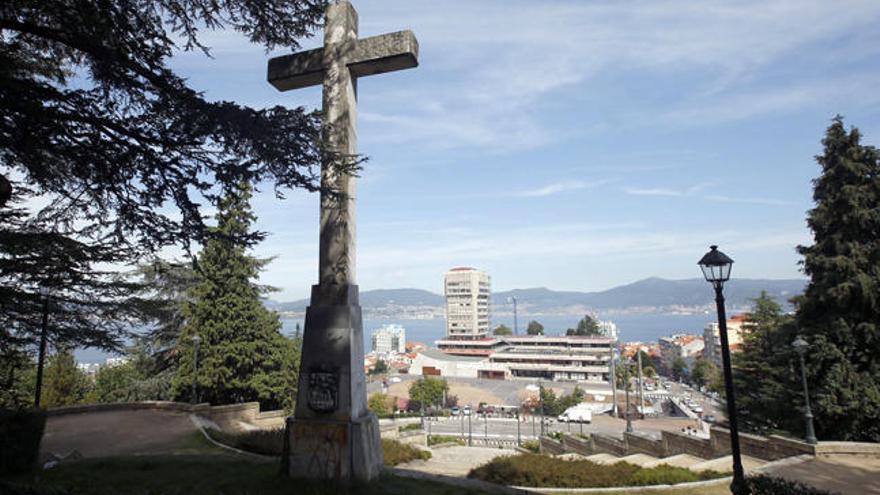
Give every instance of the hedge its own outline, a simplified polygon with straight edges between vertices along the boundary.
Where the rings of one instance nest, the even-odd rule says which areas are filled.
[[[36,466],[38,460],[40,445],[46,422],[46,413],[42,410],[11,410],[1,409],[0,414],[0,473],[10,474],[28,472]]]
[[[381,439],[385,466],[393,466],[419,459],[426,460],[431,458],[431,452],[419,449],[411,445],[402,443],[398,441],[389,439]]]
[[[539,454],[522,454],[514,456],[499,457],[484,465],[470,471],[467,477],[505,485],[537,487],[578,488],[635,486],[641,486],[700,481],[722,477],[727,475],[713,471],[693,472],[688,469],[663,465],[651,468],[644,468],[624,462],[608,465],[602,465],[586,460],[565,460]]]

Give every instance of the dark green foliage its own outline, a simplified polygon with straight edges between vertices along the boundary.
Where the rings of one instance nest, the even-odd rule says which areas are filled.
[[[546,388],[542,388],[542,396],[544,400],[544,414],[548,416],[558,416],[564,412],[569,408],[581,403],[584,399],[585,393],[576,385],[571,394],[556,397],[555,393],[552,389]]]
[[[391,439],[381,439],[384,461],[385,466],[393,466],[419,459],[423,460],[427,460],[432,457],[431,452]]]
[[[713,479],[726,475],[711,471],[696,473],[687,469],[663,465],[652,468],[641,468],[632,464],[621,462],[611,465],[601,465],[585,460],[564,460],[540,454],[523,454],[515,456],[499,457],[484,465],[470,471],[468,477],[505,485],[537,487],[579,488],[598,487],[643,486],[658,484],[671,484]]]
[[[171,381],[174,375],[173,370],[167,369],[157,369],[156,361],[153,356],[149,356],[140,348],[134,348],[128,353],[129,361],[123,364],[112,366],[102,366],[95,375],[92,387],[86,398],[86,402],[95,403],[134,402],[152,400],[171,400]]]
[[[374,367],[370,370],[369,374],[373,375],[377,375],[386,373],[390,370],[387,364],[383,359],[378,359]]]
[[[682,379],[688,375],[688,368],[687,363],[682,357],[678,356],[672,361],[671,367],[671,373],[673,378],[677,380]]]
[[[24,352],[13,347],[7,347],[0,355],[0,409],[16,409],[33,406],[36,377],[36,366],[32,359]]]
[[[734,378],[740,423],[744,430],[762,434],[774,433],[780,431],[799,432],[803,430],[803,417],[792,408],[804,403],[798,394],[800,390],[799,369],[794,366],[796,358],[790,343],[795,339],[795,329],[790,316],[783,314],[781,306],[763,291],[755,301],[750,314],[751,330],[744,335],[740,353],[733,354]]]
[[[528,335],[544,335],[544,326],[536,320],[533,320],[528,323],[527,331]]]
[[[370,411],[381,417],[387,416],[391,412],[391,408],[389,406],[389,401],[390,397],[388,395],[381,393],[376,393],[369,396],[368,401],[368,407]]]
[[[837,495],[836,493],[815,488],[801,483],[780,478],[763,475],[758,475],[746,477],[746,485],[748,486],[750,495]]]
[[[566,335],[585,336],[600,336],[601,332],[599,328],[598,323],[591,315],[586,315],[579,321],[576,329],[569,328],[566,332]]]
[[[41,439],[43,435],[46,419],[45,411],[39,410],[14,410],[0,409],[0,473],[7,474],[27,472],[36,467]]]
[[[823,139],[824,153],[816,158],[822,169],[821,174],[814,182],[815,207],[808,212],[807,222],[813,233],[814,244],[797,248],[804,257],[803,268],[811,280],[797,309],[796,322],[799,332],[811,345],[807,355],[808,374],[817,436],[823,440],[880,441],[880,279],[880,152],[874,147],[860,144],[861,135],[857,129],[846,131],[841,117],[836,117]]]
[[[215,204],[219,201],[215,184],[228,189],[244,179],[255,183],[266,181],[279,188],[317,187],[316,166],[320,163],[318,115],[279,107],[257,110],[224,101],[211,102],[168,67],[168,58],[184,50],[209,50],[201,44],[199,28],[211,30],[233,29],[265,47],[297,48],[297,39],[309,36],[320,23],[325,2],[317,0],[267,0],[262,2],[190,0],[166,0],[154,2],[89,2],[9,0],[0,7],[0,156],[4,171],[14,170],[54,200],[42,213],[59,221],[79,220],[99,229],[120,244],[139,244],[151,252],[168,243],[202,240],[205,231],[200,208],[203,198]]]
[[[530,440],[521,442],[521,447],[534,453],[540,453],[540,445],[539,441],[535,440]]]
[[[513,334],[513,333],[512,329],[503,324],[498,326],[493,330],[493,335],[504,336],[508,336]]]
[[[449,389],[448,383],[443,379],[424,377],[410,384],[409,391],[409,407],[412,411],[421,409],[421,405],[424,403],[426,408],[434,406],[442,406],[444,397]]]
[[[698,387],[708,386],[718,380],[719,370],[715,363],[709,360],[698,357],[695,361],[690,377],[691,382]]]
[[[69,351],[62,351],[49,357],[44,371],[41,398],[41,407],[57,407],[75,405],[83,403],[91,387],[91,382],[84,372],[78,369],[73,354]]]
[[[461,437],[448,435],[431,435],[428,439],[428,445],[430,446],[439,444],[452,443],[462,446],[466,445],[465,439]]]
[[[180,400],[190,401],[195,356],[193,336],[200,335],[198,382],[200,400],[216,404],[225,404],[258,401],[265,410],[292,406],[298,369],[296,343],[280,334],[281,324],[277,314],[265,309],[260,296],[266,290],[254,282],[266,261],[253,258],[246,253],[247,245],[241,241],[254,219],[249,207],[250,187],[243,182],[236,189],[228,190],[217,214],[217,226],[199,256],[199,282],[191,291],[191,303],[186,305],[184,313],[187,322],[178,338],[179,364],[172,386],[174,396]]]

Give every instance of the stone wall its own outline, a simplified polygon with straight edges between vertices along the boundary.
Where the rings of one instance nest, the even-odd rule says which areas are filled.
[[[627,449],[625,441],[607,435],[593,434],[591,437],[594,450],[598,452],[603,452],[621,456],[626,455]]]
[[[742,455],[771,461],[789,457],[807,454],[816,456],[816,447],[801,441],[774,435],[763,437],[755,435],[739,433],[740,450]],[[730,443],[730,433],[728,429],[713,427],[710,432],[710,437],[712,441],[716,456],[727,455],[731,454]]]
[[[669,456],[680,454],[687,454],[707,459],[711,459],[722,455],[716,456],[711,439],[705,439],[675,432],[662,431],[662,440],[666,448],[666,454]]]
[[[665,442],[661,439],[656,439],[637,433],[624,433],[624,439],[626,443],[628,454],[641,453],[660,458],[667,457],[667,450]]]
[[[539,441],[540,443],[540,452],[543,454],[557,455],[561,454],[566,453],[566,449],[562,443],[548,437],[541,437]]]
[[[571,452],[586,456],[596,453],[592,440],[592,436],[586,439],[572,435],[565,434],[562,438],[562,443],[567,452]]]

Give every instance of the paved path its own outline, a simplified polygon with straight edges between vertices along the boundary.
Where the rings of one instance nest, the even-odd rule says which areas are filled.
[[[186,450],[188,440],[192,443],[193,434],[199,432],[186,413],[147,410],[115,411],[93,412],[48,417],[41,448],[41,452],[65,455],[75,449],[85,457],[94,457],[143,454],[172,453]]]
[[[432,458],[426,461],[420,460],[399,465],[398,468],[414,470],[434,474],[464,477],[472,469],[486,463],[499,456],[517,455],[517,451],[505,449],[477,447],[464,447],[456,446],[433,449],[429,449],[432,453]]]
[[[802,463],[781,466],[767,469],[768,474],[798,481],[823,489],[843,494],[874,495],[880,495],[880,458],[866,456],[837,454],[832,456],[815,458]]]

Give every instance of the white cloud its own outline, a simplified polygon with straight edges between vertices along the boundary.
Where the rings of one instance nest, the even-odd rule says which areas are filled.
[[[631,188],[624,188],[624,190],[627,194],[645,196],[657,196],[678,197],[684,195],[679,191],[666,188]]]
[[[599,181],[588,182],[580,181],[564,181],[551,184],[535,189],[523,191],[517,194],[518,196],[529,197],[542,197],[549,196],[573,190],[579,190],[598,186],[610,182],[607,180],[601,180]]]

